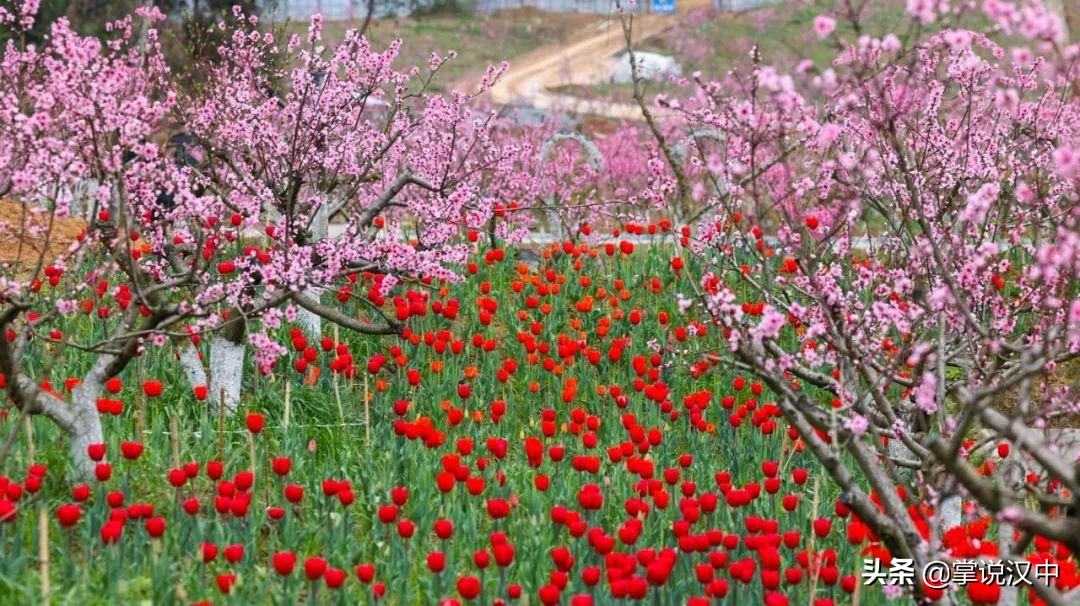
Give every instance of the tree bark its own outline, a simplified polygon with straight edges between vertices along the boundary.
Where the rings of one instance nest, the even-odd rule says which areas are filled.
[[[212,338],[210,349],[210,375],[209,396],[216,407],[224,405],[226,414],[234,413],[239,404],[242,387],[244,360],[246,349],[246,325],[243,321],[232,322],[222,331]]]
[[[322,328],[322,317],[307,309],[302,307],[297,314],[297,323],[309,338],[316,339],[321,338]],[[329,236],[329,205],[324,204],[315,214],[312,220],[311,230],[312,242],[318,243],[327,240]],[[316,288],[309,286],[304,289],[300,296],[317,304],[320,303],[320,293]]]

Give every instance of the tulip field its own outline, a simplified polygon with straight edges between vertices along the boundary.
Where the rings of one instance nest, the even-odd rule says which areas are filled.
[[[35,603],[46,586],[57,602],[262,604],[603,603],[704,604],[727,597],[729,603],[877,603],[883,598],[879,588],[862,588],[858,575],[863,557],[883,549],[846,507],[759,381],[712,361],[708,353],[724,342],[719,329],[683,317],[676,296],[693,288],[694,261],[679,252],[681,235],[666,223],[626,229],[655,233],[656,245],[642,247],[612,236],[594,245],[563,242],[544,251],[539,265],[523,264],[514,249],[478,249],[459,284],[419,283],[383,304],[408,323],[401,339],[307,338],[298,329],[282,329],[293,349],[268,376],[252,376],[237,417],[215,417],[202,390],[186,385],[168,347],[155,351],[106,384],[107,396],[99,401],[109,439],[91,447],[96,479],[75,485],[65,481],[65,459],[52,428],[38,421],[25,426],[30,445],[7,459],[0,500],[0,572],[5,603]],[[956,530],[955,550],[988,545],[984,519]],[[55,392],[71,390],[81,362],[75,354],[50,371]],[[97,331],[91,315],[72,320],[66,330]],[[0,426],[9,438],[25,429],[10,417]],[[689,351],[700,361],[687,367],[670,359]],[[972,585],[969,596],[999,589]]]
[[[731,606],[1017,605],[1080,606],[1080,50],[1072,3],[1050,0],[787,1],[731,15],[735,2],[612,3],[611,14],[548,19],[540,12],[510,29],[467,15],[474,3],[440,2],[400,23],[368,1],[366,19],[329,23],[315,9],[303,24],[275,23],[266,3],[0,0],[0,606],[44,605]],[[460,55],[435,43],[474,45]]]

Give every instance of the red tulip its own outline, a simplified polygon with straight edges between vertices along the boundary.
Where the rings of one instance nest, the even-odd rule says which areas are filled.
[[[295,553],[286,551],[274,553],[272,560],[274,569],[280,576],[287,576],[293,573],[297,559]]]
[[[445,555],[441,552],[432,552],[427,555],[427,565],[430,571],[437,573],[442,572],[445,567]]]
[[[487,511],[489,516],[494,519],[500,519],[509,516],[510,512],[510,505],[506,500],[500,499],[489,499],[487,502]]]
[[[337,493],[337,497],[339,502],[342,506],[347,507],[353,504],[355,500],[355,496],[351,489],[346,488],[341,490]]]
[[[224,472],[223,464],[219,461],[211,461],[206,464],[206,473],[209,478],[215,481],[219,480],[222,476]]]
[[[72,487],[72,499],[78,502],[84,502],[90,498],[90,486],[83,484]]]
[[[288,474],[291,469],[292,462],[290,458],[286,457],[275,457],[272,462],[272,468],[274,473],[279,476],[284,476]]]
[[[97,443],[95,444],[91,444],[87,446],[87,455],[94,461],[102,461],[105,455],[106,447],[104,443]]]
[[[122,381],[116,377],[112,377],[105,382],[105,387],[108,392],[112,394],[118,394],[122,389]]]
[[[198,385],[193,388],[193,394],[196,400],[201,401],[205,401],[208,396],[208,389],[206,385]]]
[[[176,468],[171,470],[170,470],[167,476],[168,482],[175,488],[180,488],[187,482],[188,478],[187,474],[182,469]]]
[[[409,494],[408,488],[404,487],[396,487],[391,489],[391,499],[396,506],[403,506],[407,502]]]
[[[374,578],[376,570],[373,564],[359,564],[356,568],[356,574],[358,579],[363,583],[370,584]]]
[[[248,413],[246,416],[246,425],[249,431],[254,434],[260,433],[263,429],[265,425],[265,420],[264,415],[257,413]]]
[[[284,495],[287,501],[291,503],[299,503],[302,499],[304,490],[302,486],[292,484],[284,486]]]
[[[98,463],[95,467],[95,476],[97,480],[103,482],[108,481],[111,476],[112,469],[110,464],[106,463]]]
[[[205,543],[201,546],[202,558],[203,562],[206,563],[213,561],[218,556],[218,548],[215,544],[209,543]]]
[[[795,468],[792,473],[793,480],[796,484],[800,485],[804,485],[808,480],[808,471],[803,468]]]
[[[229,573],[218,574],[216,578],[216,582],[221,593],[225,594],[229,594],[237,578],[235,574]]]
[[[445,519],[438,519],[434,524],[434,532],[439,539],[446,540],[452,536],[453,532],[453,525],[452,521]]]
[[[379,508],[378,513],[379,520],[384,524],[388,524],[393,522],[397,519],[398,513],[398,508],[393,505],[384,505]]]
[[[243,559],[244,551],[244,546],[239,544],[234,544],[226,547],[223,551],[224,556],[227,561],[235,564]]]
[[[155,380],[151,380],[143,383],[143,390],[146,395],[153,398],[161,396],[163,392],[163,385],[161,381]]]
[[[308,557],[304,563],[304,571],[308,579],[313,581],[322,577],[327,568],[327,562],[324,558],[318,557]]]
[[[466,600],[472,600],[479,596],[481,589],[481,584],[479,578],[472,576],[466,576],[458,579],[456,584],[458,593]]]
[[[102,525],[100,531],[101,539],[104,544],[114,544],[118,542],[121,537],[123,530],[123,523],[111,520]]]
[[[325,572],[324,577],[324,581],[327,587],[331,589],[336,589],[341,587],[345,581],[346,575],[345,571],[343,569],[335,568],[328,568]]]
[[[165,519],[161,517],[153,517],[146,520],[144,524],[148,534],[153,538],[159,538],[164,534],[166,527]]]
[[[143,453],[143,444],[131,441],[123,441],[120,445],[122,455],[125,459],[132,460],[136,460]]]
[[[14,502],[0,496],[0,523],[10,523],[14,522],[17,514],[17,508]]]
[[[82,512],[81,508],[75,504],[65,504],[57,508],[57,518],[62,527],[70,527],[75,525],[80,519]]]

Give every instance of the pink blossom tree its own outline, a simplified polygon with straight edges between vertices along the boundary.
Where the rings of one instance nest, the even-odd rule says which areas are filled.
[[[827,69],[803,65],[795,74],[755,61],[750,70],[724,82],[699,81],[705,102],[681,107],[689,133],[710,129],[724,133],[722,160],[709,168],[726,187],[710,199],[709,214],[689,245],[704,267],[695,295],[698,310],[719,325],[725,360],[764,379],[799,440],[820,460],[853,512],[893,556],[924,562],[946,556],[941,533],[959,522],[959,499],[970,503],[969,513],[994,515],[1003,526],[1000,557],[1020,560],[1033,537],[1040,536],[1080,550],[1080,460],[1056,420],[1077,415],[1080,393],[1063,372],[1080,353],[1080,103],[1073,94],[1080,48],[1062,37],[1059,18],[1036,3],[1024,5],[993,1],[983,4],[999,40],[1019,37],[1024,45],[1006,49],[980,32],[956,29],[920,36],[938,3],[911,3],[911,29],[903,36],[843,38],[862,25],[857,4],[814,22],[815,34],[835,45],[838,55]],[[1038,583],[1033,590],[1045,603],[1060,604],[1077,597]],[[983,462],[1002,442],[1013,447],[996,471]]]
[[[492,142],[493,116],[469,109],[470,95],[433,96],[426,89],[444,59],[434,54],[427,69],[401,73],[391,68],[398,45],[379,52],[355,31],[333,48],[321,44],[321,20],[314,18],[307,36],[282,41],[259,29],[256,17],[237,14],[236,26],[225,26],[219,61],[206,67],[200,85],[184,89],[164,61],[153,24],[164,16],[148,8],[109,26],[114,36],[106,41],[80,36],[59,19],[44,46],[8,43],[0,68],[0,195],[17,201],[22,219],[3,226],[34,245],[19,248],[0,276],[0,369],[9,399],[22,413],[47,415],[67,433],[79,472],[93,471],[85,447],[103,440],[96,404],[105,383],[148,348],[179,343],[191,383],[209,387],[212,400],[235,408],[245,346],[254,343],[256,366],[267,372],[285,348],[274,339],[275,328],[292,319],[317,327],[319,318],[367,335],[399,333],[402,321],[381,311],[394,284],[417,279],[457,280],[455,268],[470,250],[463,234],[486,224],[494,203],[479,187],[514,154]],[[79,350],[92,355],[95,363],[67,397],[43,383],[29,362]],[[56,326],[96,305],[99,326],[85,339],[62,333]],[[58,253],[56,227],[80,215],[89,219],[80,237]],[[212,334],[210,377],[187,341]],[[21,13],[0,13],[8,28],[27,28],[33,15],[32,6]],[[362,274],[377,276],[375,287],[362,291],[352,284]],[[481,89],[499,74],[490,68]]]

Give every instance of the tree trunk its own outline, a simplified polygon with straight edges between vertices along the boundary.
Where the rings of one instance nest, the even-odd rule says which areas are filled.
[[[96,397],[91,397],[87,394],[78,393],[74,396],[70,406],[71,418],[69,423],[61,425],[68,435],[71,459],[77,476],[83,479],[92,479],[95,475],[96,462],[89,457],[88,450],[88,445],[104,443],[101,421],[97,410]],[[136,439],[141,441],[142,437],[137,435]]]
[[[297,314],[297,323],[306,336],[313,339],[319,339],[322,335],[322,317],[304,308],[300,308]],[[319,291],[311,287],[307,287],[300,296],[316,303],[320,303]]]
[[[226,413],[233,413],[239,405],[242,386],[244,359],[246,351],[246,325],[241,321],[231,323],[222,331],[212,338],[210,348],[210,375],[209,396],[216,407],[224,405]]]
[[[329,239],[329,205],[325,204],[316,211],[312,221],[311,232],[312,242],[318,243]],[[322,317],[302,307],[298,312],[297,323],[307,336],[312,339],[317,339],[321,337],[322,327]],[[320,294],[318,290],[309,286],[303,292],[300,296],[316,303],[320,303]]]
[[[92,444],[104,443],[101,421],[97,408],[97,401],[106,379],[105,372],[113,357],[104,355],[95,365],[82,382],[72,390],[72,397],[70,402],[61,399],[48,392],[38,389],[33,380],[25,375],[15,377],[20,384],[20,392],[32,398],[21,403],[21,408],[46,416],[59,426],[68,439],[71,460],[76,476],[80,481],[94,479],[96,463],[89,457],[88,446]]]
[[[179,359],[182,369],[192,388],[203,386],[209,387],[207,383],[207,373],[200,359],[197,351],[191,341],[185,338],[179,346]]]

